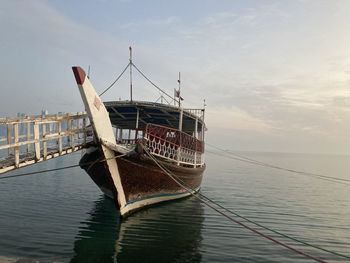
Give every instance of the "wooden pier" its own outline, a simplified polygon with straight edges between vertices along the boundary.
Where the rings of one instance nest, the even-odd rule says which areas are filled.
[[[0,174],[16,169],[64,155],[80,150],[93,140],[91,126],[89,126],[89,120],[86,113],[77,113],[73,114],[61,114],[51,115],[29,116],[20,116],[16,118],[0,118]]]

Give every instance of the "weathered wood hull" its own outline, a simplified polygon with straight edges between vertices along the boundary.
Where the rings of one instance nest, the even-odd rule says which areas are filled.
[[[118,203],[117,198],[118,194],[115,188],[111,177],[105,162],[95,162],[94,164],[84,165],[84,163],[90,163],[103,158],[98,150],[83,155],[80,162],[81,166],[89,175],[101,190],[108,196],[115,199],[117,205],[121,212],[121,215],[126,215],[136,210],[152,204],[185,197],[191,194],[188,191],[179,185],[157,166],[152,160],[148,159],[145,155],[139,154],[129,157],[116,158],[118,170],[126,201],[126,204],[122,206]],[[200,187],[205,166],[194,168],[184,167],[169,163],[159,161],[165,167],[188,187],[197,191]]]
[[[107,110],[82,68],[78,67],[72,67],[82,99],[93,129],[95,148],[88,149],[88,153],[83,157],[80,163],[94,181],[106,195],[113,197],[120,210],[122,216],[138,209],[152,204],[187,196],[199,189],[205,167],[202,155],[204,148],[202,142],[204,138],[204,122],[198,119],[204,118],[204,108],[200,117],[179,107],[174,111],[178,117],[175,127],[170,127],[154,124],[153,117],[148,121],[142,120],[141,123],[147,123],[145,127],[139,127],[139,120],[146,117],[142,113],[146,108],[150,108],[151,112],[157,112],[157,116],[166,114],[165,122],[169,124],[169,118],[173,120],[174,116],[166,111],[169,107],[162,106],[158,109],[148,103],[143,108],[139,105],[135,108],[133,103],[126,105],[126,109],[133,117],[127,121],[128,125],[124,128],[129,129],[129,141],[131,137],[131,130],[136,130],[135,143],[140,128],[147,137],[143,137],[147,143],[137,142],[134,151],[122,144],[117,144],[111,120],[118,111],[112,109],[112,116]],[[143,152],[143,147],[147,148],[146,153],[159,159],[160,164],[178,179],[183,185],[176,182]],[[202,122],[201,140],[197,140],[198,132],[198,125]],[[117,127],[126,123],[118,122]],[[123,153],[123,157],[117,158]],[[179,130],[175,128],[179,125]]]

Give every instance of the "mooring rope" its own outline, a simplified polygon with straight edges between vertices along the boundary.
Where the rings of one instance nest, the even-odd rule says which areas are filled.
[[[253,224],[264,229],[272,232],[281,236],[289,239],[296,242],[319,250],[341,257],[348,259],[350,259],[350,256],[337,252],[330,250],[324,248],[310,243],[285,234],[271,228],[265,226],[248,218],[241,215],[225,207],[219,203],[199,192],[198,193],[199,195],[204,198],[213,203],[222,209],[238,217],[243,219],[248,222]],[[185,184],[185,182],[179,178],[177,177],[178,180],[184,184]],[[163,166],[163,168],[167,170],[168,173],[171,173],[167,168]]]
[[[38,174],[56,171],[74,168],[77,167],[79,167],[81,165],[89,165],[88,170],[92,167],[91,166],[99,162],[103,162],[107,160],[116,159],[120,158],[128,154],[123,154],[109,158],[105,158],[101,160],[100,159],[93,161],[79,164],[66,166],[57,168],[47,169],[42,170],[33,172],[30,172],[12,175],[6,176],[1,176],[0,174],[0,180],[11,178],[20,177],[30,175]]]
[[[342,180],[343,180],[343,179],[339,178],[340,180],[337,180],[329,178],[328,178],[324,175],[321,177],[310,173],[304,172],[299,172],[295,170],[290,169],[281,167],[278,167],[273,165],[263,164],[265,163],[254,162],[249,160],[238,158],[234,156],[217,153],[212,151],[206,150],[207,153],[210,153],[215,155],[220,156],[234,160],[235,160],[251,164],[265,167],[275,169],[284,171],[292,173],[301,175],[305,175],[316,178],[321,180],[328,181],[334,183],[350,186],[350,183],[339,181]],[[348,179],[344,179],[344,180],[346,180]]]
[[[342,254],[341,253],[330,250],[324,248],[296,238],[289,235],[287,235],[271,228],[265,226],[248,218],[241,215],[225,207],[200,193],[199,193],[201,196],[207,199],[211,202],[214,203],[221,208],[230,213],[236,216],[245,220],[246,221],[251,223],[264,229],[272,232],[286,238],[301,244],[320,250],[334,255],[348,259],[350,259],[350,256]]]
[[[333,182],[342,184],[349,185],[350,179],[341,178],[337,177],[329,176],[321,174],[302,171],[297,170],[271,164],[263,162],[250,158],[240,155],[233,153],[234,152],[224,150],[218,147],[207,143],[205,144],[213,148],[222,152],[221,156],[232,159],[252,164],[266,167],[284,171],[297,174],[309,176],[320,179]],[[208,151],[207,152],[218,155],[217,153]]]
[[[245,228],[284,247],[289,249],[299,254],[317,261],[318,262],[325,262],[323,260],[296,249],[263,233],[244,224],[228,216],[222,212],[212,206],[202,199],[195,195],[195,190],[185,184],[185,182],[172,173],[165,167],[158,162],[157,159],[152,156],[147,149],[144,149],[147,155],[156,163],[158,167],[180,186],[198,199],[217,212]],[[345,258],[350,259],[350,256],[349,256],[336,252],[320,247],[298,239],[282,233],[273,229],[267,227],[260,224],[226,208],[220,204],[206,196],[201,193],[197,193],[211,203],[216,205],[227,212],[245,220],[255,225],[279,235],[304,245],[341,257]]]
[[[313,256],[306,253],[290,246],[251,227],[229,216],[211,205],[212,203],[225,211],[259,227],[301,244],[338,256],[343,258],[350,259],[350,256],[346,255],[326,249],[321,247],[282,233],[278,231],[263,225],[239,214],[227,208],[215,201],[201,193],[198,193],[199,197],[195,194],[197,191],[186,185],[186,183],[175,175],[165,167],[157,161],[145,147],[143,147],[146,154],[154,161],[156,165],[174,181],[181,187],[203,203],[212,209],[233,222],[271,241],[305,257],[309,258],[322,263],[326,263],[326,261]],[[69,169],[77,167],[81,165],[89,165],[89,170],[91,166],[99,162],[102,162],[107,160],[121,158],[127,154],[123,154],[114,157],[97,160],[80,164],[56,168],[41,170],[42,171],[31,172],[13,175],[5,176],[0,176],[0,180],[10,178],[44,173],[62,170]],[[207,200],[203,200],[204,197]]]

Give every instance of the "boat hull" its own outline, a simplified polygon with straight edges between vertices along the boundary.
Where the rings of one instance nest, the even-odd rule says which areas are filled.
[[[177,183],[167,174],[158,167],[154,161],[141,154],[136,154],[128,157],[126,156],[116,159],[121,182],[124,192],[126,203],[121,205],[116,201],[117,206],[120,210],[121,215],[126,215],[136,210],[153,204],[185,197],[192,194],[182,186]],[[99,150],[96,150],[90,153],[86,153],[82,158],[79,165],[85,170],[101,190],[106,195],[117,200],[118,193],[115,188],[107,166],[105,162],[95,161],[103,159]],[[199,191],[205,166],[193,168],[179,166],[175,164],[158,160],[162,166],[169,170],[184,185],[194,191]],[[87,165],[84,164],[94,162],[94,163]]]

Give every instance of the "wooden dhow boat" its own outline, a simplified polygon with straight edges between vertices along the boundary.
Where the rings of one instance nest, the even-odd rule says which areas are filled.
[[[79,67],[72,67],[94,134],[94,142],[90,145],[80,161],[80,165],[89,175],[105,195],[114,199],[122,217],[138,209],[160,202],[186,197],[199,190],[201,185],[203,173],[205,169],[204,154],[204,135],[206,127],[204,121],[204,109],[182,109],[180,102],[176,106],[167,104],[141,101],[118,101],[102,102],[83,69]],[[178,96],[179,102],[182,97]]]

